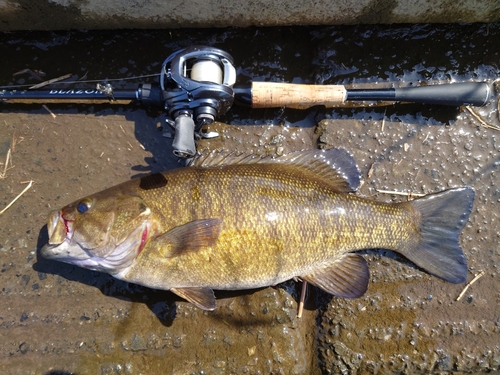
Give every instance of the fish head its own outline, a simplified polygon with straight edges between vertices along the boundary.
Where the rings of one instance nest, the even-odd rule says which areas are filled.
[[[149,237],[151,226],[151,211],[140,196],[109,194],[105,191],[84,198],[67,205],[60,210],[51,212],[48,219],[48,226],[49,242],[41,249],[41,255],[48,259],[52,259],[80,266],[88,269],[115,274],[130,266],[142,249]]]

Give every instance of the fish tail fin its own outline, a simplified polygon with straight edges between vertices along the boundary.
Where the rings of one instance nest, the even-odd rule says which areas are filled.
[[[468,187],[452,189],[420,198],[405,204],[409,204],[413,209],[418,211],[421,218],[419,226],[419,239],[408,245],[401,253],[414,263],[428,272],[447,281],[454,283],[461,283],[465,281],[467,276],[467,266],[466,259],[458,241],[459,235],[466,223],[472,208],[474,197],[474,190]]]

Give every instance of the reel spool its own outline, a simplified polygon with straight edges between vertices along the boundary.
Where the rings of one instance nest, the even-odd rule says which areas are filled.
[[[163,94],[165,109],[173,121],[168,121],[175,129],[173,146],[175,154],[180,157],[194,156],[196,152],[195,139],[195,133],[198,133],[203,125],[212,123],[216,117],[227,112],[233,104],[234,98],[233,86],[236,80],[236,71],[233,65],[233,58],[227,53],[219,49],[203,46],[192,46],[175,53],[167,58],[163,64],[160,79],[160,86]]]
[[[208,58],[204,59],[199,57],[193,64],[191,70],[190,78],[195,81],[212,83],[221,84],[223,83],[223,72],[218,62]]]

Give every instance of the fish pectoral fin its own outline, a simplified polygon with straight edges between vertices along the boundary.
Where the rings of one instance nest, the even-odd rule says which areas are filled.
[[[203,310],[213,311],[216,307],[216,302],[214,294],[212,289],[208,288],[200,287],[188,287],[186,288],[171,288],[170,290],[177,295],[183,298],[192,303],[198,307]]]
[[[344,298],[357,298],[362,296],[367,290],[369,278],[369,270],[365,259],[359,255],[348,253],[330,265],[317,271],[312,274],[301,277],[304,280],[331,294]]]
[[[165,245],[165,248],[170,249],[164,255],[167,257],[173,257],[188,252],[194,252],[213,245],[217,242],[222,226],[222,219],[211,218],[209,219],[196,220],[174,228],[154,239],[155,242]]]

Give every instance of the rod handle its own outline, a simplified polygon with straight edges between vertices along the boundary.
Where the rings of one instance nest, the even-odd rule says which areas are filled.
[[[474,106],[484,106],[489,102],[491,95],[490,85],[485,82],[464,82],[462,83],[440,84],[424,86],[400,88],[395,89],[395,100],[405,102],[403,101],[418,103],[459,106],[467,105]]]
[[[297,84],[274,82],[252,82],[252,108],[264,108],[287,107],[297,109],[306,109],[317,105],[332,106],[344,103],[346,96],[346,90],[344,86],[340,85],[323,85]]]

